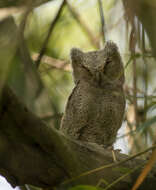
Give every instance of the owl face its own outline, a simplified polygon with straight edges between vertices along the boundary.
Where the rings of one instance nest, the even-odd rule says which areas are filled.
[[[108,42],[107,42],[104,49],[104,53],[106,58],[104,70],[103,72],[105,76],[107,76],[108,79],[113,82],[115,81],[120,83],[123,84],[125,79],[124,74],[124,69],[122,60],[117,47],[116,44],[110,41]]]
[[[111,82],[118,81],[121,83],[124,83],[124,70],[122,61],[119,53],[116,44],[110,41],[108,41],[105,46],[102,50],[95,51],[84,53],[80,50],[75,48],[71,50],[71,57],[73,65],[77,65],[77,68],[83,70],[85,70],[80,72],[84,73],[86,70],[86,74],[90,74],[91,77],[98,82],[100,79],[100,83],[103,80],[107,80]]]

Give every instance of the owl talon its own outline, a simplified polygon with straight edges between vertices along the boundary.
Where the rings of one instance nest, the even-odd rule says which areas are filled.
[[[113,146],[110,146],[106,149],[111,150],[112,154],[113,162],[117,162],[117,158],[116,157],[115,152],[120,152],[121,150],[122,149],[118,149],[114,150]]]

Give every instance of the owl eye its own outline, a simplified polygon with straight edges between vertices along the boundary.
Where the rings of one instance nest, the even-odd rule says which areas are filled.
[[[112,61],[111,58],[107,58],[106,61],[105,67],[106,66]]]
[[[107,58],[105,62],[104,69],[103,67],[104,71],[107,67],[112,61],[112,59],[111,58]]]
[[[112,59],[110,57],[106,59],[103,70],[103,73],[106,74],[107,72],[108,65],[112,62]]]
[[[86,71],[88,71],[86,72],[90,75],[92,75],[91,70],[90,72],[89,67],[88,69],[85,65],[81,64],[81,68],[82,68]]]

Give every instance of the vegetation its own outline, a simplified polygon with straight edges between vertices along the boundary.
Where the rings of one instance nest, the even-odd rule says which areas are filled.
[[[106,189],[118,189],[125,188],[135,190],[141,184],[141,189],[146,189],[149,182],[148,189],[152,188],[155,184],[155,175],[156,171],[153,166],[156,160],[155,140],[156,136],[156,132],[155,128],[156,122],[156,92],[155,79],[156,71],[155,67],[156,49],[156,39],[155,35],[156,31],[156,2],[145,0],[141,1],[137,0],[120,0],[116,1],[112,0],[36,0],[17,0],[11,1],[1,0],[0,5],[0,93],[1,97],[0,116],[0,174],[4,176],[12,186],[20,186],[21,190],[46,188],[53,189],[54,185],[58,190],[61,187],[73,190],[81,190],[83,189],[92,190],[101,188]],[[71,47],[78,47],[86,51],[102,49],[106,40],[112,40],[116,42],[119,48],[125,67],[126,80],[124,88],[127,102],[124,121],[118,137],[116,146],[120,146],[124,153],[129,154],[130,158],[116,152],[118,163],[112,163],[112,153],[108,150],[102,151],[100,147],[86,144],[82,146],[81,142],[76,142],[58,132],[66,101],[73,87],[73,84],[69,56]],[[134,159],[140,155],[141,161]],[[151,174],[148,173],[152,170]]]

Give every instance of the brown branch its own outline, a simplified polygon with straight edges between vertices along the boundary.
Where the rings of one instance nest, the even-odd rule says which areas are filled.
[[[131,20],[132,28],[130,35],[129,49],[130,49],[133,59],[132,70],[133,68],[133,98],[135,118],[136,126],[138,125],[138,120],[137,111],[138,107],[137,102],[137,77],[136,64],[136,60],[134,56],[135,55],[136,41],[136,30],[134,22],[134,20]]]
[[[69,63],[69,61],[68,61],[57,59],[54,58],[46,55],[43,55],[42,60],[42,62],[50,66],[48,69],[43,69],[45,70],[40,72],[42,73],[48,71],[48,70],[53,68],[67,71],[71,71],[71,67]],[[39,54],[35,53],[33,53],[32,58],[33,61],[37,61]]]
[[[137,111],[138,107],[137,109],[138,106],[137,105],[137,81],[136,83],[137,79],[136,66],[136,62],[137,61],[133,60],[133,90],[134,88],[133,95],[133,99],[135,111],[135,118],[136,126],[138,124]]]
[[[145,91],[144,96],[144,103],[145,117],[146,118],[147,113],[148,109],[147,111],[148,97],[148,70],[147,63],[145,55],[146,50],[145,47],[145,31],[143,27],[142,29],[142,46],[143,60],[144,67],[143,74],[145,87],[144,88],[144,93]]]
[[[9,7],[11,8],[0,8],[0,18],[3,19],[6,17],[11,16],[16,13],[22,13],[23,12],[25,8],[21,7],[19,8],[13,7]]]
[[[17,8],[22,6],[22,7],[26,5],[28,2],[28,0],[16,0],[10,1],[6,0],[8,1],[4,0],[1,0],[0,3],[0,8],[6,8],[13,7],[17,7]],[[50,0],[35,0],[33,1],[34,7],[35,7],[39,6],[43,4],[52,1]]]
[[[137,190],[138,188],[143,182],[147,176],[149,172],[150,172],[156,161],[156,150],[155,148],[152,152],[152,154],[148,162],[145,166],[143,170],[137,179],[137,180],[132,189],[133,190]]]

